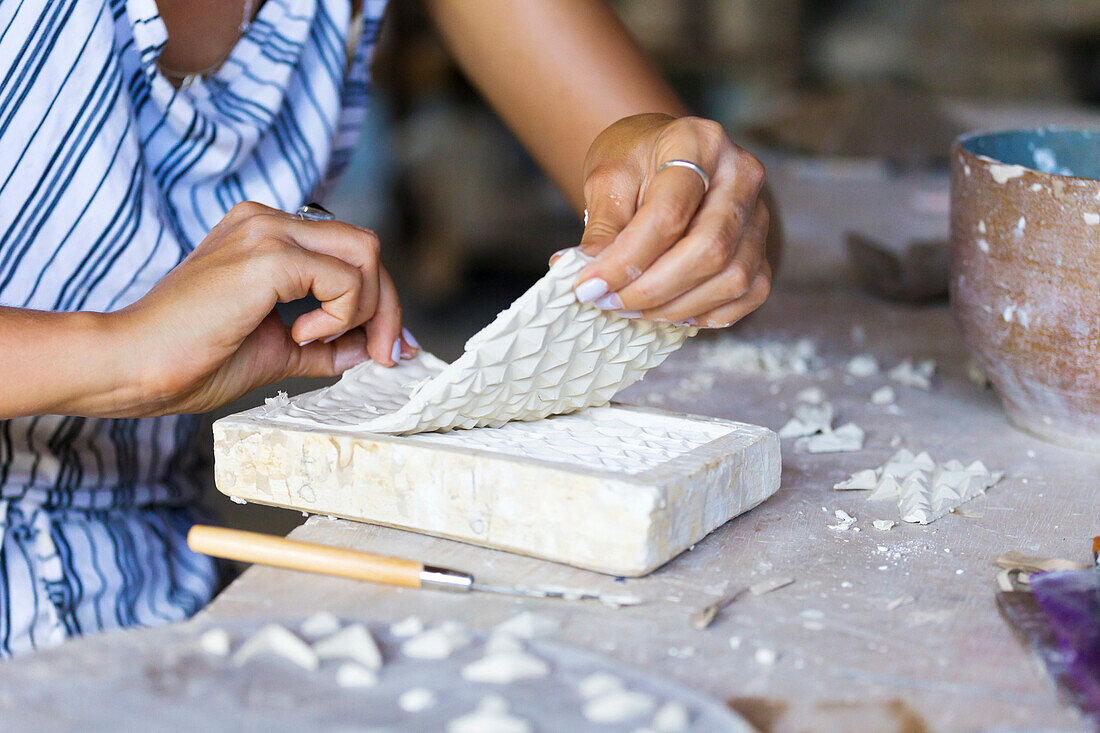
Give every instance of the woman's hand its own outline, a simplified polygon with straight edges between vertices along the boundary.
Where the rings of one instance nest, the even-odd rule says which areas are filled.
[[[581,249],[597,258],[580,272],[575,289],[579,299],[603,308],[632,312],[648,319],[717,328],[731,325],[761,305],[770,293],[771,269],[764,255],[770,212],[761,197],[764,167],[752,156],[731,142],[718,123],[694,117],[675,118],[662,114],[645,114],[624,118],[602,132],[589,149],[584,165],[586,222]],[[670,160],[685,160],[696,164],[710,177],[708,190],[698,172],[680,166],[660,167]]]
[[[386,367],[416,354],[415,340],[401,329],[400,304],[392,281],[379,262],[379,240],[373,232],[344,223],[309,221],[248,201],[234,207],[193,252],[137,303],[111,316],[126,337],[120,339],[127,363],[141,383],[140,403],[121,412],[136,415],[208,411],[258,387],[290,376],[331,377],[369,358]],[[276,303],[296,300],[311,294],[321,302],[321,307],[300,316],[288,330],[273,310]]]

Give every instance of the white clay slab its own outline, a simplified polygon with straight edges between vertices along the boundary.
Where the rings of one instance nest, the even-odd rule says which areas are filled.
[[[401,436],[373,434],[306,425],[290,425],[272,418],[270,407],[261,407],[221,419],[214,424],[216,483],[222,493],[244,500],[396,527],[529,555],[615,575],[638,576],[655,569],[733,517],[759,504],[779,488],[781,462],[778,437],[764,427],[638,408],[606,406],[531,422],[510,422],[501,427]]]
[[[577,250],[569,250],[523,295],[466,343],[464,354],[450,366],[426,352],[412,362],[401,362],[396,375],[370,361],[351,369],[332,387],[272,404],[270,419],[286,424],[309,425],[356,432],[403,434],[500,425],[513,420],[529,421],[609,403],[614,395],[663,361],[698,329],[623,317],[577,301],[572,287],[579,271],[591,260]]]

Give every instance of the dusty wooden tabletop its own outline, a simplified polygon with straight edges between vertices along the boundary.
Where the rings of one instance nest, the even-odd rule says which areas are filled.
[[[789,417],[798,391],[819,385],[837,409],[837,425],[852,420],[868,431],[864,451],[811,456],[784,440],[783,488],[764,505],[732,521],[651,576],[624,581],[501,552],[346,521],[314,518],[292,533],[292,537],[408,557],[469,571],[485,582],[574,585],[633,593],[647,600],[642,606],[617,610],[599,605],[405,590],[263,568],[250,568],[202,614],[206,620],[272,615],[284,617],[326,609],[343,616],[397,620],[413,613],[427,620],[457,619],[483,629],[527,608],[558,619],[564,624],[556,639],[677,680],[720,699],[753,698],[799,704],[900,700],[934,730],[1045,725],[1076,729],[1084,724],[1062,703],[1000,617],[994,605],[995,557],[1007,550],[1086,561],[1100,505],[1100,457],[1044,443],[1009,427],[994,393],[975,386],[965,375],[966,354],[945,307],[898,306],[839,289],[801,294],[779,291],[757,316],[732,334],[696,340],[623,396],[625,401],[757,423],[777,430]],[[899,519],[893,504],[867,502],[862,492],[835,492],[831,486],[857,469],[877,467],[895,451],[890,442],[915,450],[928,450],[937,461],[979,459],[1006,478],[965,508],[970,516],[949,515],[927,526],[900,524],[885,532],[872,528],[872,519]],[[807,337],[815,347],[808,374],[771,378],[722,361],[735,341],[793,343]],[[691,628],[691,613],[741,585],[774,576],[791,576],[796,583],[766,595],[743,597],[703,632]],[[891,382],[883,373],[904,358],[937,360],[938,371],[930,393]],[[864,353],[876,356],[884,370],[878,376],[856,379],[843,372],[849,357]],[[896,409],[869,404],[869,393],[887,383],[897,391]],[[858,519],[859,532],[829,530],[839,507]]]

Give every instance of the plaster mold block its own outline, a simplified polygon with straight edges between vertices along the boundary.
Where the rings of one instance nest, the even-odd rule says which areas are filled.
[[[897,504],[901,520],[912,523],[928,524],[985,492],[1003,477],[1002,472],[990,472],[980,460],[967,465],[955,459],[938,465],[925,451],[916,455],[903,448],[880,468],[860,471],[847,480],[834,485],[835,490],[866,490],[871,492],[867,499],[873,501],[893,501]]]
[[[214,427],[216,480],[219,490],[253,502],[402,528],[534,556],[620,576],[641,576],[668,561],[727,521],[759,504],[779,489],[781,459],[778,437],[764,427],[642,408],[603,406],[532,422],[510,422],[500,427],[392,436],[287,424],[272,419],[269,408],[261,407],[219,420]],[[397,382],[404,365],[378,377]]]
[[[348,370],[336,385],[268,406],[271,419],[283,424],[312,426],[337,431],[401,434],[503,425],[511,420],[530,421],[608,403],[614,395],[660,363],[698,329],[624,317],[578,301],[572,288],[577,274],[591,259],[572,249],[558,259],[547,274],[466,344],[465,353],[449,366],[426,352],[389,370],[369,361]]]

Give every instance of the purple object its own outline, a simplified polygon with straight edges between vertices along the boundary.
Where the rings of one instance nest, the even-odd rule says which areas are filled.
[[[1055,571],[1031,575],[1030,587],[1057,641],[1061,657],[1060,665],[1069,672],[1069,680],[1074,688],[1074,701],[1084,712],[1095,720],[1100,718],[1100,571]]]

